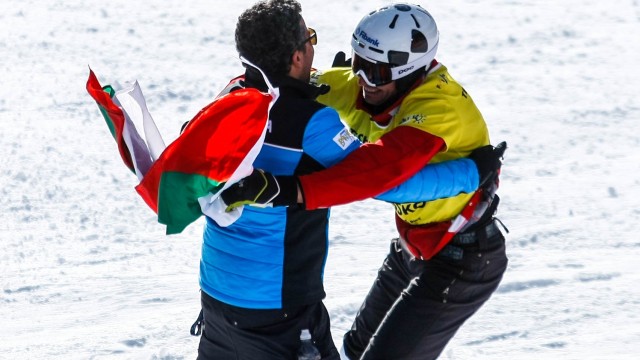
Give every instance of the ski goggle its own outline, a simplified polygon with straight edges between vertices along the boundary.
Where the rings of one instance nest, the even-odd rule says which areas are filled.
[[[361,57],[354,51],[352,55],[352,71],[359,76],[370,86],[375,87],[385,85],[412,73],[419,68],[424,67],[430,64],[432,58],[429,56],[424,56],[406,64],[393,67],[391,64],[378,62],[378,63],[371,62]],[[435,52],[435,48],[430,51]]]
[[[364,59],[354,52],[352,53],[352,71],[363,79],[368,85],[373,87],[385,85],[393,81],[391,69],[390,65],[386,63],[374,63]]]

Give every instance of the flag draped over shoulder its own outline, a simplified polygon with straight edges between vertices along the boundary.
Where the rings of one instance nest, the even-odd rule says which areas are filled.
[[[202,215],[203,203],[210,202],[217,197],[223,189],[251,172],[253,163],[264,141],[267,126],[268,112],[277,95],[266,94],[254,89],[241,89],[225,95],[216,100],[204,108],[191,120],[177,139],[167,146],[144,174],[136,190],[150,207],[157,213],[159,222],[167,226],[166,234],[177,234]],[[122,112],[112,100],[108,87],[101,89],[92,71],[86,88],[98,104],[117,142],[121,157],[130,169],[135,168],[132,163],[131,150],[122,138],[123,128]],[[99,87],[101,92],[95,91]]]
[[[168,234],[182,231],[189,224],[202,214],[198,199],[212,193],[216,195],[238,170],[242,174],[238,179],[249,174],[254,160],[263,142],[271,97],[254,89],[243,89],[225,95],[200,111],[174,142],[170,144],[153,166],[136,189],[150,207],[157,212],[159,222],[167,225]],[[252,153],[251,160],[244,159]]]

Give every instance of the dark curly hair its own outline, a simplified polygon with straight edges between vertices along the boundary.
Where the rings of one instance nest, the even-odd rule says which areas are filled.
[[[291,57],[294,51],[301,48],[300,43],[304,41],[304,30],[300,24],[302,19],[301,12],[301,6],[296,0],[270,0],[258,2],[239,16],[235,33],[236,48],[238,53],[262,69],[266,74],[275,75],[286,75],[289,71],[291,63]]]

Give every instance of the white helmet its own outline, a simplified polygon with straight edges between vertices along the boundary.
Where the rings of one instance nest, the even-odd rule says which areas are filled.
[[[387,82],[399,79],[425,67],[431,63],[437,51],[439,40],[439,33],[433,17],[424,9],[418,5],[403,3],[396,3],[371,12],[360,21],[353,34],[351,43],[354,53],[353,60],[359,57],[373,64],[387,64],[390,78]],[[380,69],[376,69],[373,74],[353,66],[354,73],[361,71],[360,75],[372,86],[380,85],[384,79],[373,81],[369,75],[380,76]]]

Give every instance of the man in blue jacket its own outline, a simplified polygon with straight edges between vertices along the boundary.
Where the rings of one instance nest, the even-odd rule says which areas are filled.
[[[296,207],[279,207],[267,208],[247,207],[240,218],[229,227],[222,227],[207,216],[204,231],[200,269],[204,327],[198,350],[198,359],[294,359],[300,344],[300,332],[307,328],[324,359],[338,359],[339,355],[332,340],[328,313],[322,302],[325,295],[322,283],[322,274],[327,252],[328,209],[309,211]],[[239,54],[261,69],[273,85],[279,88],[280,95],[270,112],[270,123],[263,147],[253,165],[276,174],[287,175],[308,173],[330,166],[360,144],[350,138],[341,144],[331,141],[331,146],[317,139],[339,136],[345,131],[335,111],[314,101],[321,89],[308,84],[314,54],[315,32],[307,27],[302,17],[300,4],[293,0],[272,0],[257,3],[240,15],[236,29],[236,46]],[[244,78],[226,88],[233,91],[234,86],[256,88],[266,92],[267,86],[259,71],[247,65]]]

